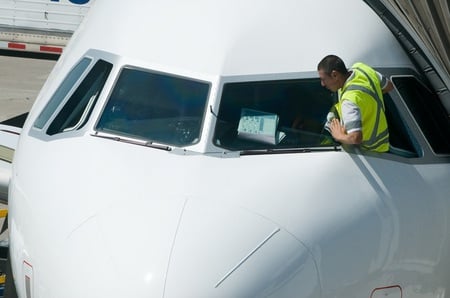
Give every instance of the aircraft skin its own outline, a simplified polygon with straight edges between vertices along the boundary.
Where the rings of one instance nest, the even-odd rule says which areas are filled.
[[[276,1],[145,1],[131,0],[127,2],[96,0],[89,13],[58,62],[39,95],[22,130],[15,153],[9,191],[9,223],[11,263],[18,295],[23,298],[96,297],[387,297],[450,297],[450,248],[449,155],[435,153],[411,112],[402,101],[397,88],[389,94],[399,109],[417,151],[415,156],[404,156],[393,153],[369,153],[347,146],[331,145],[275,151],[244,149],[220,142],[216,128],[225,115],[221,108],[229,87],[236,83],[311,80],[320,88],[316,67],[321,58],[330,53],[340,55],[349,66],[355,61],[363,61],[393,78],[418,71],[392,34],[365,3],[357,0]],[[181,133],[172,143],[129,137],[98,128],[104,124],[102,115],[110,112],[108,103],[116,94],[124,69],[191,79],[198,85],[207,86],[206,101],[200,119],[198,137],[182,143],[193,131],[177,124],[174,131]],[[67,99],[57,105],[51,99],[63,89],[70,95],[100,59],[112,65],[83,124],[49,132]],[[86,68],[68,89],[58,87],[86,60]],[[44,111],[54,105],[46,120]]]

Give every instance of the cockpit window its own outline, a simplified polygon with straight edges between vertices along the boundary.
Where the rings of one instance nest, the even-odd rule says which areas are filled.
[[[46,134],[53,135],[62,132],[76,130],[82,127],[86,123],[99,96],[110,72],[112,68],[112,64],[99,59],[90,71],[73,93],[53,120],[48,129]]]
[[[73,87],[80,78],[90,64],[92,60],[88,58],[83,58],[70,72],[51,98],[50,100],[38,117],[34,125],[35,128],[42,129],[50,118]]]
[[[414,116],[424,135],[427,139],[434,152],[438,154],[450,154],[450,119],[437,95],[432,92],[421,83],[414,77],[409,76],[407,77],[397,77],[393,78],[393,82]]]
[[[323,88],[318,79],[298,79],[292,80],[228,83],[224,85],[214,137],[214,142],[217,146],[232,150],[280,149],[322,147],[334,146],[333,140],[328,132],[324,128],[327,115],[336,101],[336,95]]]
[[[131,68],[124,68],[121,73],[96,128],[98,131],[147,140],[158,143],[179,146],[186,146],[194,144],[199,141],[202,123],[209,90],[209,84],[195,80]]]

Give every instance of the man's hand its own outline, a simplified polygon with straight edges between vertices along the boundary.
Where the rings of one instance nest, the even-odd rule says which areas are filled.
[[[334,139],[339,142],[345,144],[360,144],[362,141],[362,132],[360,131],[355,131],[348,134],[347,133],[345,128],[340,122],[338,119],[333,119],[331,122],[330,127],[330,131]]]

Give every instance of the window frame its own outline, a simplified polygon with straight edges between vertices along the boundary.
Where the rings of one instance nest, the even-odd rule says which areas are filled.
[[[33,137],[44,140],[51,140],[80,134],[86,130],[88,124],[93,118],[99,102],[99,98],[103,96],[105,88],[108,84],[108,82],[113,75],[117,58],[109,53],[95,50],[91,50],[80,58],[61,81],[55,91],[51,94],[50,99],[46,104],[36,119],[33,120],[33,124],[29,130],[28,134]],[[109,69],[92,104],[83,108],[84,112],[79,115],[87,114],[85,118],[78,120],[83,120],[82,124],[67,130],[54,133],[48,133],[49,128],[55,120],[89,75],[100,60],[104,63],[109,65]],[[80,72],[73,72],[83,61],[89,61],[88,65]],[[76,79],[70,78],[74,75]],[[90,90],[89,86],[86,90]]]
[[[68,99],[84,78],[86,74],[91,68],[94,63],[94,58],[86,56],[81,58],[78,62],[67,74],[58,87],[52,95],[50,99],[45,106],[33,123],[33,129],[42,131],[46,131],[49,124],[54,118]]]
[[[79,82],[75,88],[73,88],[71,93],[66,96],[63,102],[65,102],[59,106],[57,113],[56,112],[46,127],[45,133],[50,136],[78,130],[82,128],[88,121],[93,109],[99,98],[111,73],[114,66],[113,64],[103,59],[97,59]],[[77,121],[72,124],[73,120]],[[81,99],[77,97],[81,95]]]
[[[441,117],[446,117],[446,113],[445,109],[438,97],[437,94],[422,81],[413,75],[406,75],[404,76],[393,76],[392,79],[398,93],[405,105],[414,122],[415,126],[417,127],[421,137],[424,141],[423,145],[435,156],[450,156],[450,145],[447,145],[446,152],[438,152],[437,147],[441,145],[436,143],[436,136],[431,136],[432,132],[426,132],[430,127],[429,123],[422,122],[427,118],[430,119],[429,115],[434,112],[436,112],[436,109],[440,109],[443,114]],[[416,85],[423,90],[434,96],[435,104],[428,108],[424,105],[424,100],[416,98],[411,100],[405,98],[405,94],[403,94],[397,89],[397,85],[402,84],[402,82],[395,82],[402,79],[413,79],[415,82],[407,82]],[[440,118],[440,120],[445,121],[445,118]],[[424,117],[424,113],[428,113],[428,115]],[[448,133],[450,128],[446,127]],[[412,93],[418,93],[413,90]],[[435,126],[434,128],[439,129]]]
[[[411,164],[423,164],[446,163],[450,163],[450,155],[442,154],[436,154],[433,150],[417,122],[414,114],[411,110],[404,98],[397,88],[394,82],[396,78],[412,77],[431,92],[436,95],[432,88],[429,87],[429,83],[426,77],[422,76],[414,70],[409,68],[379,68],[375,69],[393,81],[394,88],[389,94],[393,104],[397,110],[398,115],[402,118],[402,122],[405,127],[405,131],[415,150],[416,155],[412,156],[402,154],[402,152],[398,153],[394,152],[389,152],[389,154],[379,154],[371,152],[360,152],[361,154],[374,157],[397,161],[399,162]]]
[[[212,83],[210,81],[197,78],[186,75],[182,75],[174,73],[161,71],[150,68],[135,65],[135,64],[126,63],[126,64],[121,65],[114,78],[114,81],[111,87],[104,103],[94,124],[94,128],[95,134],[104,134],[111,136],[127,139],[141,141],[151,144],[158,144],[179,147],[185,147],[194,146],[200,143],[202,140],[206,116],[209,111],[208,107],[212,88]],[[101,130],[98,127],[113,94],[124,69],[140,71],[151,74],[165,76],[203,84],[207,86],[207,90],[204,105],[200,119],[198,137],[195,142],[183,145],[164,142],[134,135],[130,135],[124,132],[120,133],[119,131]]]
[[[435,154],[429,145],[415,119],[401,95],[395,87],[389,94],[395,107],[397,115],[400,115],[404,130],[413,147],[415,152],[407,152],[395,151],[384,153],[378,153],[360,150],[351,146],[337,144],[334,150],[341,150],[343,146],[347,152],[410,164],[422,164],[445,163],[450,162],[450,156]],[[247,154],[248,152],[236,150],[231,150],[222,146],[218,146],[215,141],[216,137],[215,132],[219,114],[219,108],[221,103],[224,86],[228,83],[262,81],[266,80],[313,79],[318,78],[316,72],[303,72],[299,73],[252,75],[235,76],[227,77],[222,77],[218,90],[218,97],[215,103],[210,107],[215,119],[212,127],[210,136],[212,145],[219,150],[223,150],[240,154],[241,156]],[[388,78],[407,76],[413,76],[423,85],[428,86],[428,80],[419,74],[414,70],[410,68],[396,67],[375,68]],[[268,154],[285,153],[308,152],[316,150],[285,150],[280,152],[272,150],[261,150],[253,154]]]
[[[280,84],[294,84],[299,82],[308,81],[308,85],[314,80],[314,86],[326,93],[332,94],[331,92],[320,86],[320,80],[317,76],[317,72],[303,72],[299,73],[271,74],[244,76],[235,76],[222,78],[215,106],[214,109],[211,105],[211,110],[214,115],[215,121],[211,129],[211,141],[214,147],[233,152],[240,152],[240,155],[258,153],[256,154],[275,153],[280,153],[320,151],[334,151],[339,150],[336,143],[317,146],[293,146],[287,147],[267,146],[261,145],[261,147],[256,146],[255,148],[234,148],[231,146],[224,145],[217,141],[220,137],[218,133],[220,122],[222,119],[222,114],[224,96],[227,86],[234,84],[253,84],[258,85],[282,83]],[[272,112],[267,110],[261,110],[261,112]],[[238,121],[235,121],[235,126],[238,127]],[[322,119],[326,118],[327,111]]]

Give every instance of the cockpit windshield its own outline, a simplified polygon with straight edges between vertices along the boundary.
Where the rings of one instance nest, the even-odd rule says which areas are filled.
[[[310,79],[298,79],[267,81],[237,82],[224,84],[217,120],[213,142],[218,146],[231,150],[257,150],[319,148],[334,146],[334,141],[324,127],[328,113],[336,102],[336,95],[323,88],[318,79],[312,78]]]
[[[153,142],[177,146],[189,146],[199,141],[210,85],[207,83],[185,78],[128,67],[122,70],[102,115],[97,125],[96,130],[122,136],[147,140]]]

